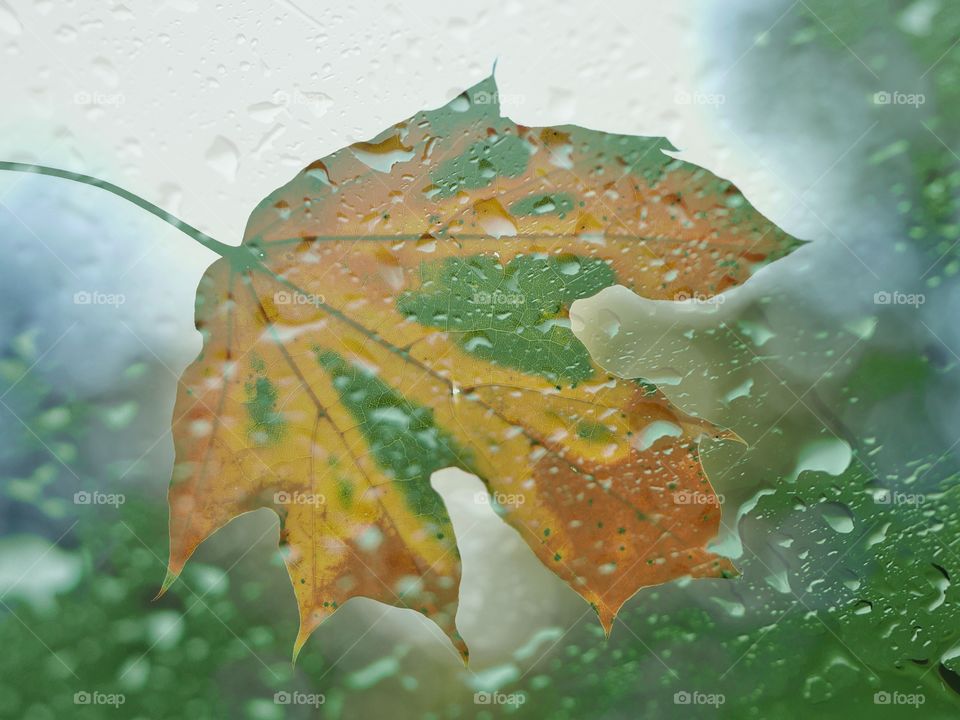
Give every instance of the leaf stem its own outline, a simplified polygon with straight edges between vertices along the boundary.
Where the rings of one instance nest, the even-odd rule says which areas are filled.
[[[236,248],[221,242],[211,237],[156,205],[110,182],[88,175],[42,165],[5,161],[0,161],[0,170],[38,174],[56,177],[100,188],[120,197],[149,212],[182,232],[205,247],[223,257],[229,257],[236,254]]]

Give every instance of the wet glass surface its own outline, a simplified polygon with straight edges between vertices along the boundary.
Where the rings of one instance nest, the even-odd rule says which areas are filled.
[[[550,3],[457,11],[435,4],[317,10],[292,2],[218,10],[179,0],[155,6],[32,3],[0,2],[5,98],[0,159],[100,178],[130,192],[134,203],[85,182],[3,169],[0,186],[0,646],[0,716],[31,718],[572,717],[955,717],[960,700],[958,609],[957,336],[960,13],[938,1],[689,6],[617,5],[591,11]],[[397,598],[424,590],[392,557],[390,529],[341,529],[368,563],[352,567],[351,582],[383,561],[391,594],[352,600],[306,637],[298,615],[297,559],[320,535],[297,541],[295,513],[311,518],[320,498],[331,519],[365,516],[352,503],[359,479],[311,487],[297,458],[329,451],[339,440],[311,435],[317,411],[301,384],[333,405],[351,448],[404,487],[406,546],[418,529],[455,534],[463,566],[456,619]],[[662,496],[685,530],[705,521],[709,536],[688,546],[726,559],[722,573],[679,562],[672,576],[642,572],[615,620],[590,593],[626,567],[615,554],[640,548],[643,531],[570,491],[572,482],[533,445],[486,458],[533,430],[605,470],[574,477],[594,489],[660,486],[655,472],[638,481],[610,457],[635,453],[662,469],[699,442],[684,471],[709,477],[707,487],[665,483]],[[203,543],[160,599],[170,550],[167,491],[190,438],[205,438],[222,416],[238,434],[224,464],[251,448],[286,484],[266,482],[235,506],[227,469],[210,506],[239,517]],[[240,308],[234,339],[255,356],[237,377],[234,411],[198,416],[176,413],[177,381],[207,341],[196,393],[231,376],[215,345],[230,323],[193,327],[198,284],[207,308]],[[594,380],[619,409],[629,397],[656,404],[621,421],[573,406]],[[300,379],[258,345],[275,328],[313,364]],[[260,305],[221,294],[227,281],[200,282],[219,251]],[[614,231],[688,238],[647,255],[617,246]],[[341,309],[370,333],[323,335],[328,306]],[[536,390],[531,400],[476,389],[505,375]],[[710,244],[728,221],[757,234],[718,254]],[[434,374],[380,357],[405,344]],[[452,406],[486,409],[458,428],[444,413]],[[358,236],[388,238],[389,253],[353,247]],[[606,519],[612,527],[586,542],[574,530]],[[444,365],[432,337],[457,332]],[[563,245],[531,246],[533,233],[574,238]],[[661,140],[610,146],[600,133]],[[399,316],[373,332],[382,299]],[[424,124],[396,122],[447,105]],[[427,151],[455,144],[446,162]],[[743,441],[710,439],[726,428]],[[496,87],[483,85],[496,60]]]

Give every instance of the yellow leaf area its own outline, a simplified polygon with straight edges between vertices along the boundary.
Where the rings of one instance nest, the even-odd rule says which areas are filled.
[[[594,607],[608,634],[619,609],[638,589],[686,576],[713,578],[735,575],[731,562],[705,549],[719,528],[720,506],[697,456],[700,439],[736,437],[677,409],[652,385],[613,376],[594,363],[568,326],[570,303],[618,283],[652,299],[709,296],[747,280],[755,267],[789,252],[798,242],[767,222],[729,183],[663,152],[673,148],[663,139],[617,136],[576,127],[528,128],[500,116],[493,80],[489,78],[438,110],[422,112],[366,143],[354,144],[312,164],[258,206],[250,218],[243,244],[210,267],[198,289],[197,324],[205,339],[202,354],[183,374],[173,421],[177,461],[171,486],[169,587],[200,543],[234,517],[263,506],[281,517],[280,543],[299,606],[301,623],[295,654],[321,622],[351,597],[363,596],[426,614],[467,654],[455,625],[461,562],[444,502],[429,484],[432,472],[454,466],[479,475],[508,522],[546,565]]]

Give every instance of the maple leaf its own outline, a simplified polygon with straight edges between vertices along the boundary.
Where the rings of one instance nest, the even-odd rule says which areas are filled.
[[[729,560],[705,549],[718,530],[721,508],[697,457],[700,438],[735,436],[675,408],[653,385],[614,376],[596,365],[569,327],[570,304],[617,283],[649,298],[711,296],[748,279],[754,267],[788,253],[798,243],[761,216],[730,183],[665,153],[675,149],[664,139],[609,134],[572,126],[530,129],[501,116],[491,77],[439,109],[421,112],[368,142],[351,145],[309,166],[259,204],[250,217],[243,242],[210,267],[198,288],[196,322],[204,341],[202,353],[183,375],[172,423],[177,457],[170,492],[170,556],[165,591],[201,542],[234,517],[261,507],[273,508],[281,519],[280,543],[299,606],[300,628],[293,656],[321,622],[351,597],[363,596],[422,612],[442,628],[465,657],[467,650],[454,625],[461,568],[451,521],[429,478],[438,469],[457,467],[480,476],[502,513],[542,561],[594,607],[607,634],[621,605],[640,588],[683,577],[725,577],[737,573]]]

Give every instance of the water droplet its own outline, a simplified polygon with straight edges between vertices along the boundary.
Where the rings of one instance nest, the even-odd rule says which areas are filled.
[[[414,154],[413,149],[403,145],[401,138],[397,133],[379,142],[375,143],[362,142],[353,144],[349,147],[357,159],[378,172],[389,173],[396,162],[405,162],[411,159]]]
[[[601,331],[605,334],[607,338],[612,339],[618,335],[621,329],[621,322],[619,317],[607,308],[601,308],[598,313],[598,320]]]
[[[852,451],[850,445],[844,440],[837,438],[830,438],[817,440],[807,444],[799,453],[797,464],[791,477],[794,481],[803,471],[822,471],[834,476],[842,474],[848,467],[852,458]]]
[[[252,119],[265,124],[273,123],[277,117],[284,109],[283,105],[277,104],[270,102],[260,102],[252,105],[247,108],[248,113]]]
[[[217,172],[229,181],[233,182],[236,178],[239,162],[239,152],[236,146],[230,141],[222,136],[217,136],[206,153],[205,158],[208,164]]]
[[[634,445],[638,451],[643,452],[649,449],[658,440],[665,437],[680,437],[683,433],[682,428],[676,424],[665,420],[656,420],[645,427],[638,435],[635,441]]]
[[[740,397],[749,397],[754,383],[753,378],[749,378],[742,383],[728,392],[724,397],[724,402],[729,403]]]
[[[839,503],[831,502],[827,502],[821,508],[821,513],[824,519],[833,530],[846,535],[854,530],[854,519],[852,513],[846,506]]]
[[[489,199],[476,202],[474,209],[478,222],[485,232],[495,238],[507,236],[516,236],[518,231],[517,226],[512,217],[496,199]]]

